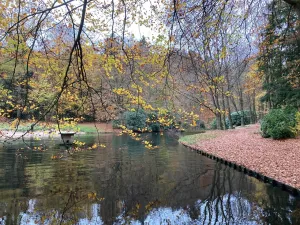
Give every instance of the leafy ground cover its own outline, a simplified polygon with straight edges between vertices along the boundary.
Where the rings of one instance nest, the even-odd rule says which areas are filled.
[[[185,144],[194,148],[202,150],[214,155],[250,169],[289,185],[299,189],[300,187],[300,137],[282,140],[276,140],[269,138],[263,138],[260,133],[260,129],[258,124],[254,125],[248,126],[243,128],[225,131],[213,131],[212,135],[216,135],[216,137],[207,139],[201,138],[201,134],[193,137],[187,137],[180,139],[180,142],[185,143]],[[207,131],[206,135],[209,135],[211,131]]]

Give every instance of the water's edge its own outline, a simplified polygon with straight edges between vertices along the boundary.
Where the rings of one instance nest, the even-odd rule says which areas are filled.
[[[222,163],[232,168],[241,172],[243,172],[248,175],[254,177],[263,182],[273,184],[271,185],[279,187],[284,191],[286,191],[294,196],[299,196],[300,194],[300,189],[298,189],[268,176],[262,174],[258,172],[245,167],[237,164],[237,163],[215,156],[215,155],[202,150],[198,149],[195,147],[186,143],[179,141],[182,145],[204,156]]]

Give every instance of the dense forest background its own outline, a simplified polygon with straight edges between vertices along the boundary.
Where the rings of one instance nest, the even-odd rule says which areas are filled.
[[[256,122],[262,118],[270,109],[291,107],[299,110],[300,89],[300,5],[298,1],[287,0],[257,1],[173,0],[150,1],[116,0],[109,1],[85,0],[25,1],[1,1],[0,26],[0,106],[1,120],[10,122],[15,128],[23,121],[30,121],[33,127],[40,121],[63,123],[73,121],[114,121],[117,126],[121,126],[124,120],[131,120],[137,117],[143,118],[152,130],[162,127],[211,127],[219,129],[225,129]],[[145,124],[128,124],[132,130],[143,129]],[[151,29],[145,36],[140,29]]]

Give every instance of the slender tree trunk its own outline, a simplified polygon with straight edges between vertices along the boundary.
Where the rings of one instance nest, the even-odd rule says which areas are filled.
[[[219,101],[218,93],[217,95],[216,90],[212,91],[214,90],[210,89],[210,93],[212,100],[214,106],[216,110],[215,114],[216,118],[216,123],[217,129],[221,130],[222,128],[222,124],[220,110],[219,112],[220,108]]]
[[[250,112],[249,116],[249,120],[250,124],[254,124],[255,122],[254,115],[253,117],[254,112],[253,111],[252,98],[252,94],[248,94],[247,97],[248,102],[247,103],[249,106],[249,114]],[[246,114],[245,116],[247,116]]]
[[[235,101],[232,95],[231,98],[230,98],[235,110],[236,110],[237,113],[238,109]]]
[[[231,110],[229,98],[231,97],[227,96],[226,95],[227,108],[228,114],[229,128],[229,129],[233,129],[232,120],[231,114]]]
[[[245,120],[244,109],[243,94],[242,90],[240,88],[239,93],[240,108],[241,114],[241,126],[245,126]]]
[[[228,116],[228,123],[229,121],[228,127],[229,129],[233,129],[231,114],[231,110],[229,98],[230,98],[229,95],[226,95],[226,101]],[[227,91],[230,92],[230,84],[229,75],[228,68],[227,66],[225,76],[227,84]]]
[[[218,112],[216,114],[216,119],[217,129],[220,130],[222,129],[222,125],[221,114],[222,113]]]
[[[257,91],[253,90],[252,102],[253,108],[252,107],[253,111],[253,122],[256,123],[257,121],[257,117],[256,106],[255,102],[256,103],[255,101],[256,97],[256,92]]]
[[[226,113],[225,113],[226,111],[225,100],[223,86],[222,88],[222,109],[223,107],[222,112],[223,110],[222,115],[222,117],[224,129],[225,130],[227,129],[226,122]]]
[[[249,103],[250,117],[250,124],[254,124],[253,115],[251,101],[251,95],[249,98]]]
[[[219,101],[219,97],[216,93],[215,101],[216,99],[215,103],[216,101],[216,107],[218,111],[217,112],[217,129],[223,130],[222,120],[222,116],[220,111],[221,109]]]
[[[17,96],[18,101],[17,116],[17,117],[20,121],[21,117],[21,110],[20,108],[22,104],[21,89],[21,88],[19,85],[17,88],[17,94],[18,98]]]

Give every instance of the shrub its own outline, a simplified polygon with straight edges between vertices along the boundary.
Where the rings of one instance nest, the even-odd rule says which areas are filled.
[[[213,129],[217,129],[217,122],[215,117],[210,124],[210,128]]]
[[[296,112],[298,112],[294,109],[273,109],[263,118],[261,124],[261,128],[262,136],[265,137],[271,137],[274,139],[281,139],[295,137],[296,133],[296,124],[297,126],[296,117]]]
[[[152,131],[153,132],[159,132],[160,130],[160,124],[161,123],[157,122],[158,116],[156,112],[151,112],[147,114],[148,119],[147,120],[148,122],[147,123]]]
[[[193,131],[197,130],[201,130],[206,128],[205,125],[204,121],[200,120],[196,120],[195,122],[196,122],[195,126],[191,126],[190,123],[186,123],[185,125],[185,122],[183,128],[186,129],[195,130]]]
[[[204,121],[200,120],[198,120],[196,121],[197,127],[197,128],[201,129],[205,129],[206,128],[205,125]]]
[[[232,125],[235,126],[241,126],[242,111],[238,111],[239,112],[233,112],[231,113]],[[249,110],[245,110],[243,111],[244,113],[244,125],[246,125],[250,124],[250,112]],[[229,124],[229,121],[228,122]]]
[[[158,123],[154,123],[150,125],[150,127],[153,133],[154,132],[160,132],[160,124]]]
[[[181,125],[182,128],[186,130],[190,128],[190,124],[187,122],[183,122]]]
[[[84,121],[87,122],[94,122],[95,120],[95,116],[94,115],[84,114],[83,118],[84,116]]]
[[[151,112],[147,114],[147,116],[150,122],[151,121],[155,121],[159,118],[158,117],[157,113],[153,112]]]
[[[119,125],[122,125],[122,123],[120,119],[117,119],[112,121],[112,125],[113,129],[117,129],[121,126]]]
[[[210,128],[213,129],[217,129],[217,123],[216,118],[214,118],[210,125]],[[225,125],[227,130],[229,127],[229,122],[227,118],[226,117],[226,122],[225,120],[226,123]],[[222,122],[223,124],[223,121]]]
[[[125,126],[129,129],[134,131],[138,131],[143,129],[146,128],[146,121],[147,117],[146,113],[142,110],[137,110],[139,111],[133,111],[135,112],[130,111],[126,111],[124,114],[125,122]]]
[[[177,123],[179,127],[180,125],[182,129],[189,131],[195,131],[202,130],[206,128],[205,125],[204,121],[200,120],[196,120],[195,123],[194,127],[190,122]]]

